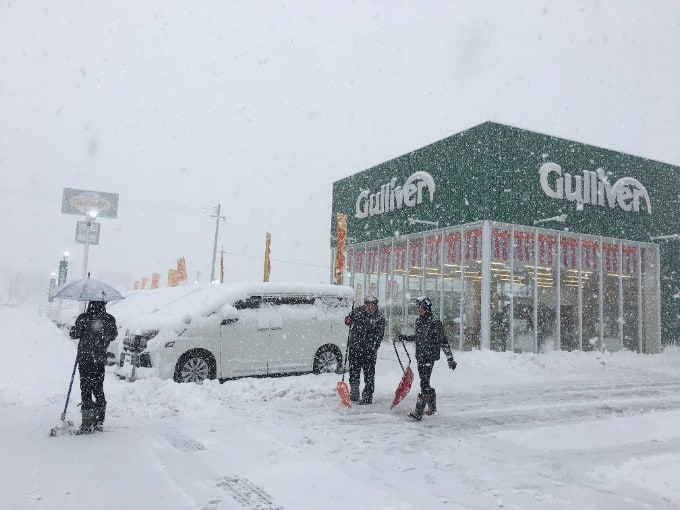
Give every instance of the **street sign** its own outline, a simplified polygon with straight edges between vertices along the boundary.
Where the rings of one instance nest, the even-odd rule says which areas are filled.
[[[90,224],[89,235],[89,245],[99,245],[100,224],[91,220]],[[76,228],[76,242],[81,244],[85,244],[86,240],[87,222],[83,221],[78,221]]]
[[[109,193],[67,188],[63,188],[62,214],[72,214],[84,216],[96,211],[97,217],[117,218],[117,213],[118,201],[119,195],[114,193]]]

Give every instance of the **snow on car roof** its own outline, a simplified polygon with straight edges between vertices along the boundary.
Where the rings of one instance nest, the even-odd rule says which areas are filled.
[[[117,324],[122,325],[127,323],[137,317],[151,314],[181,299],[194,292],[201,290],[201,287],[197,285],[182,285],[173,287],[162,287],[151,290],[136,290],[125,294],[126,299],[115,302],[107,305],[107,311],[116,317]]]
[[[318,284],[249,282],[247,283],[210,284],[190,284],[176,287],[141,291],[129,297],[110,311],[116,318],[120,325],[133,329],[157,329],[161,328],[174,329],[180,328],[187,322],[201,316],[206,316],[214,312],[219,308],[250,296],[263,296],[283,294],[295,296],[309,296],[322,295],[336,297],[342,299],[352,299],[355,291],[350,287],[327,284]],[[120,318],[117,314],[118,306],[123,313]],[[140,306],[136,306],[133,301],[137,301]]]

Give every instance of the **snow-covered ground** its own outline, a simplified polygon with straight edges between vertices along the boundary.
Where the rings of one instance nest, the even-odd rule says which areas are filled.
[[[49,428],[58,424],[75,356],[75,343],[32,306],[0,310],[0,346],[4,360],[0,374],[0,507],[7,509],[201,509],[291,510],[370,509],[679,509],[680,497],[680,350],[671,347],[658,356],[627,353],[552,353],[539,355],[486,352],[455,353],[459,366],[453,373],[441,361],[435,367],[432,384],[438,391],[439,413],[416,424],[406,417],[416,398],[418,379],[406,400],[393,410],[389,410],[401,373],[390,343],[380,348],[374,405],[343,409],[335,390],[339,375],[309,375],[184,385],[151,379],[127,383],[108,373],[104,384],[109,404],[105,432],[88,436],[48,437]],[[67,417],[79,423],[77,374]]]

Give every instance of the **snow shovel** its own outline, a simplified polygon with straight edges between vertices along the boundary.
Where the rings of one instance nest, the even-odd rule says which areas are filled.
[[[339,381],[336,386],[337,392],[344,407],[351,407],[350,392],[348,385],[344,381],[346,369],[348,362],[348,357],[350,337],[350,332],[348,332],[348,335],[346,348],[345,359],[343,367],[342,381]],[[352,306],[352,312],[354,307],[354,303]]]
[[[76,369],[78,362],[76,356],[76,360],[74,364],[72,374],[69,385],[68,392],[66,398],[64,409],[60,417],[61,424],[55,427],[50,430],[50,436],[54,436],[59,435],[69,430],[73,427],[73,422],[65,419],[68,406],[73,383]]]
[[[403,374],[402,378],[395,392],[395,396],[391,405],[390,409],[394,408],[397,405],[407,396],[411,388],[414,376],[413,372],[410,366],[411,364],[411,359],[403,339],[400,338],[401,343],[408,358],[409,362],[405,370],[396,347],[396,341],[393,341],[393,345]]]

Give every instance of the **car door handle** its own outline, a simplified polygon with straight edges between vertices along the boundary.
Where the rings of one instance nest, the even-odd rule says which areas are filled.
[[[279,327],[275,327],[269,328],[272,330],[281,330],[284,328],[281,326],[277,326]]]
[[[266,327],[258,327],[258,331],[266,331],[270,328]]]

